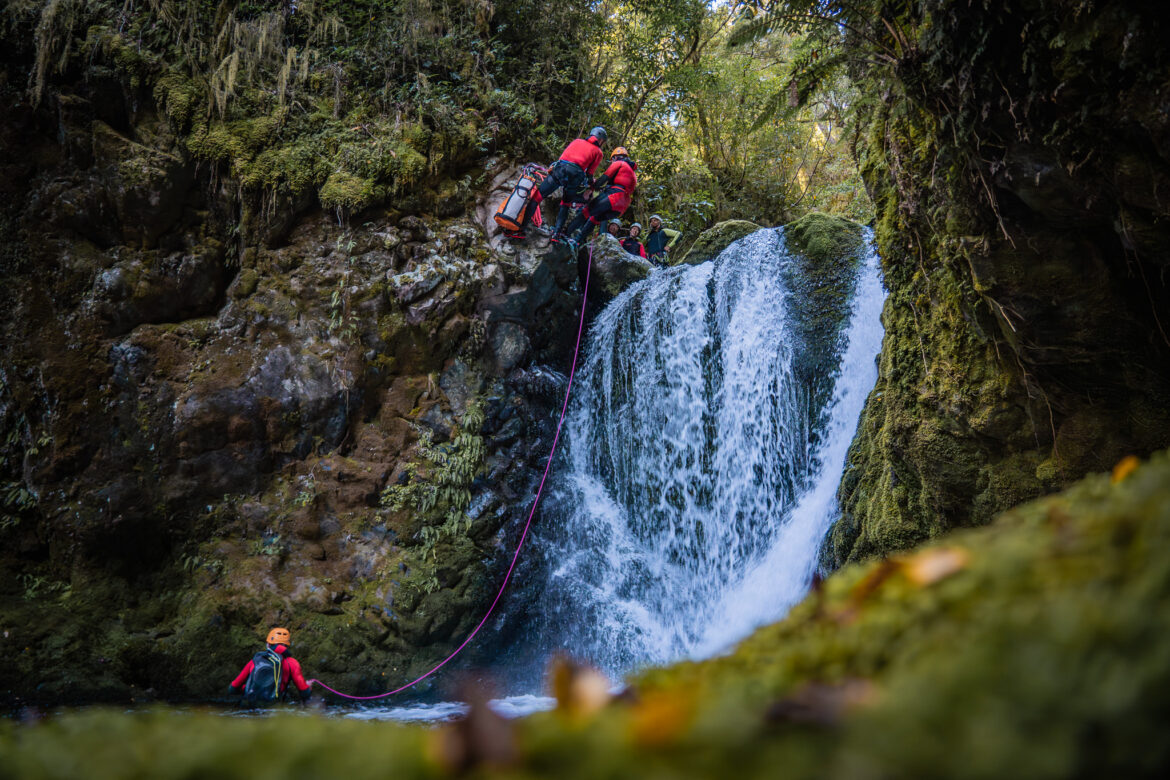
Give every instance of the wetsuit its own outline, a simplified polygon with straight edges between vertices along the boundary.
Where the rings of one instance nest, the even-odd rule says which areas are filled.
[[[647,255],[644,245],[635,236],[628,236],[620,241],[623,248],[629,253],[646,259]]]
[[[674,230],[660,227],[656,229],[652,229],[647,236],[645,244],[649,259],[653,262],[660,263],[664,262],[669,250],[678,240],[681,236],[681,232]]]
[[[544,198],[559,188],[564,189],[554,229],[554,234],[559,233],[563,227],[571,205],[580,202],[604,156],[600,147],[602,142],[593,135],[586,139],[577,138],[568,145],[557,162],[552,165],[549,174],[533,194],[533,202],[537,209]]]
[[[290,681],[294,684],[301,696],[302,700],[308,700],[310,692],[310,688],[303,675],[299,661],[287,653],[287,648],[283,645],[269,646],[274,651],[281,656],[281,675],[277,693],[278,698],[284,693]],[[250,659],[230,685],[231,689],[235,692],[242,692],[255,667],[254,661]]]
[[[602,221],[620,216],[628,207],[637,184],[635,165],[629,160],[619,158],[611,162],[604,175],[597,180],[594,187],[603,191],[592,199],[566,231],[571,237],[580,229],[580,234],[577,240],[582,243],[587,240],[595,225]]]

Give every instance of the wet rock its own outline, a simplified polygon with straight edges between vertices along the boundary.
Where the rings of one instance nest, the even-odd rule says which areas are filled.
[[[504,375],[520,364],[530,348],[530,340],[526,329],[512,322],[498,322],[493,328],[490,342],[496,370],[498,374]]]
[[[107,322],[111,336],[123,333],[140,324],[166,322],[185,319],[212,311],[222,295],[226,281],[223,247],[215,242],[199,247],[194,253],[177,253],[164,257],[151,253],[134,256],[100,273],[94,281],[93,306],[97,315]]]
[[[654,267],[648,261],[625,251],[614,237],[608,234],[604,234],[596,239],[593,246],[591,262],[593,267],[590,276],[590,300],[593,305],[602,305],[623,291],[630,285],[647,277]]]
[[[94,121],[93,127],[94,161],[102,172],[101,180],[112,203],[122,232],[122,239],[131,246],[152,247],[161,235],[173,225],[180,215],[185,197],[193,179],[191,165],[173,151],[149,147],[135,143],[101,121]]]
[[[456,359],[449,368],[442,373],[439,384],[456,415],[461,416],[466,412],[469,401],[480,394],[484,384],[483,376],[479,371],[470,367],[468,363],[462,359]]]

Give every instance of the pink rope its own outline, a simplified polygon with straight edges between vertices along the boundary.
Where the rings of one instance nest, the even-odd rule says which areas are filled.
[[[380,699],[394,695],[408,689],[432,675],[454,658],[469,644],[486,623],[501,599],[513,573],[525,542],[548,477],[567,410],[583,332],[593,247],[591,242],[582,298],[577,338],[565,395],[554,438],[536,495],[510,565],[495,598],[480,622],[454,651],[431,669],[412,681],[385,693],[368,696],[356,696],[343,693],[316,679],[309,679],[308,685],[317,685],[345,699],[360,701]]]

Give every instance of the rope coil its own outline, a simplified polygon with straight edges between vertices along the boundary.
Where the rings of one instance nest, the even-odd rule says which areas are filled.
[[[582,339],[592,261],[593,246],[590,242],[579,319],[579,327],[562,408],[544,470],[533,502],[510,565],[494,600],[481,620],[460,645],[444,659],[419,677],[391,691],[369,696],[359,696],[342,693],[316,678],[308,681],[309,686],[317,685],[340,697],[350,700],[361,701],[381,699],[403,692],[431,676],[453,659],[469,644],[487,622],[502,597],[516,566],[543,493],[566,415]]]

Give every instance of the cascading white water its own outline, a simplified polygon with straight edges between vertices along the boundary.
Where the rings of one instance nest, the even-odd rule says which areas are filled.
[[[779,618],[808,588],[820,542],[835,512],[835,490],[865,397],[877,378],[874,357],[880,348],[882,291],[876,255],[871,251],[855,274],[848,323],[831,350],[840,357],[819,380],[827,391],[820,402],[806,371],[809,344],[801,343],[793,320],[808,304],[794,296],[812,294],[791,283],[793,259],[779,230],[762,230],[732,245],[713,262],[658,271],[618,296],[594,321],[567,423],[567,453],[558,465],[557,488],[534,541],[549,572],[526,643],[567,651],[618,676],[638,666],[717,653],[761,624]]]

